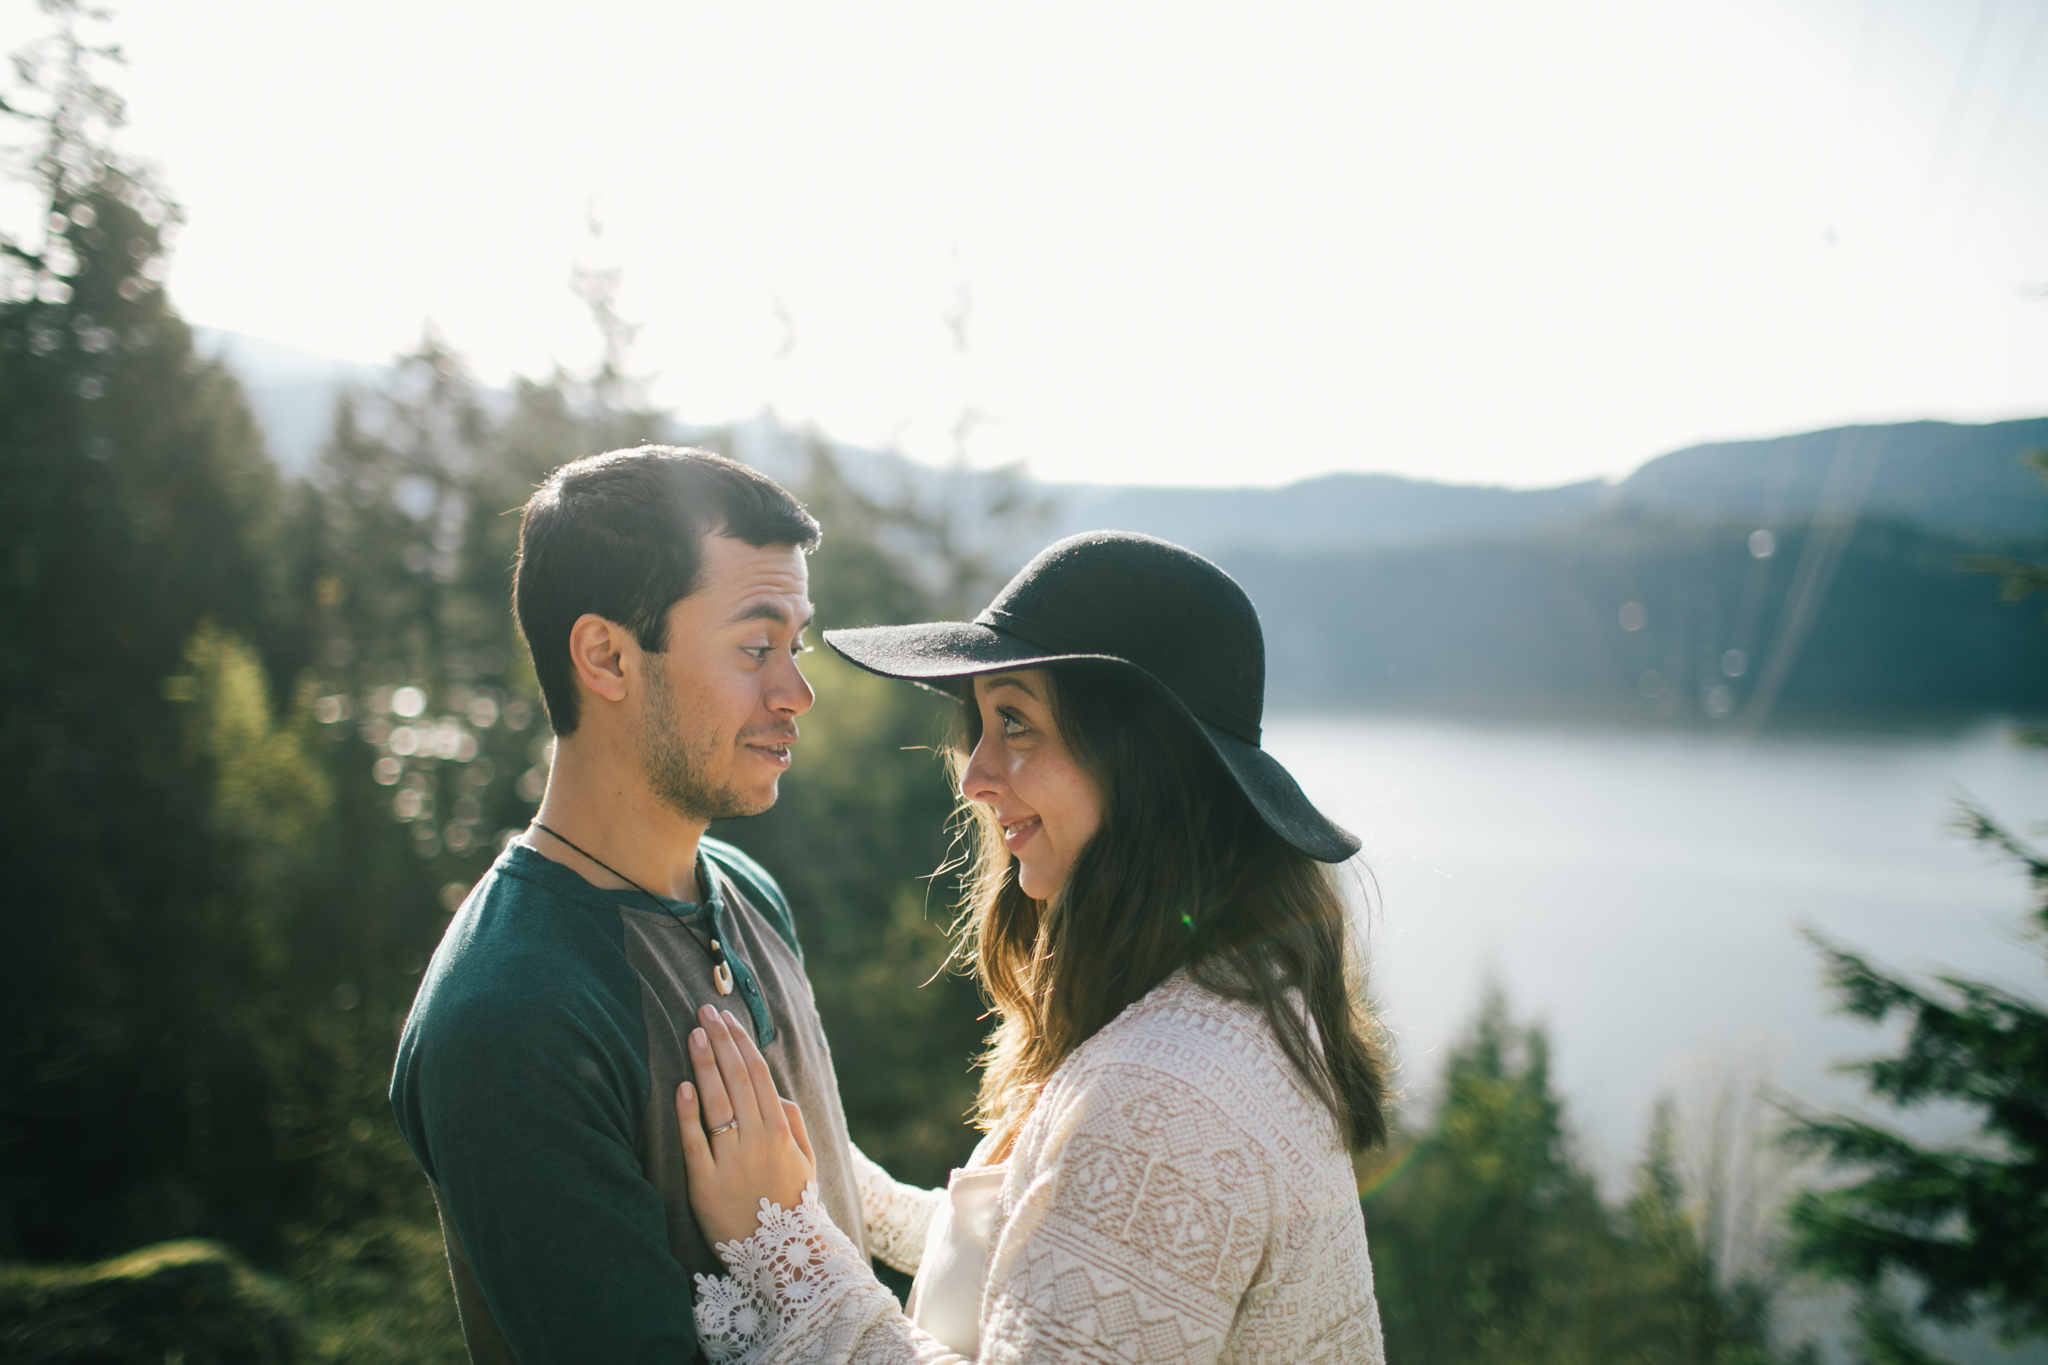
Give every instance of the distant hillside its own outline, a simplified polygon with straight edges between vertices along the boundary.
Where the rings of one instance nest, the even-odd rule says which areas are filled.
[[[194,327],[194,344],[202,355],[222,360],[241,382],[257,421],[264,431],[272,457],[287,472],[301,473],[310,468],[331,430],[336,399],[345,387],[377,388],[389,383],[396,373],[389,367],[338,360],[290,346],[219,329]]]
[[[1827,494],[1835,512],[1907,520],[1941,534],[1998,542],[2048,532],[2048,490],[2020,458],[2028,449],[2048,447],[2048,417],[1984,425],[1927,422],[1844,428],[1786,437],[1692,447],[1653,459],[1616,486],[1596,481],[1538,490],[1447,485],[1374,474],[1339,473],[1279,488],[1058,487],[1057,533],[1104,527],[1156,534],[1215,556],[1253,549],[1293,554],[1413,545],[1537,531],[1623,505],[1686,519],[1737,520],[1772,526],[1811,519]]]
[[[1775,555],[1759,560],[1747,549],[1748,522],[1681,522],[1624,508],[1568,531],[1346,554],[1282,555],[1259,549],[1226,554],[1221,561],[1254,598],[1267,631],[1269,705],[1485,711],[1592,711],[1742,720],[1774,653],[1783,653],[1779,714],[1845,706],[1880,711],[2048,711],[2048,634],[2039,608],[2002,603],[1996,580],[1960,571],[1966,545],[1898,522],[1865,520],[1848,540],[1832,579],[1819,584],[1810,634],[1788,631],[1788,606],[1811,533],[1801,525],[1781,531]],[[2048,558],[2046,535],[2031,546],[2032,557]]]
[[[2027,537],[2048,530],[2048,488],[2019,458],[2026,450],[2048,448],[2048,417],[1981,425],[1923,422],[1834,429],[1772,439],[1700,445],[1652,459],[1615,488],[1620,499],[1635,506],[1675,515],[1725,517],[1772,525],[1813,517],[1833,475],[1838,497],[1860,497],[1862,514],[1906,521],[1964,536]]]
[[[1212,489],[1067,485],[1047,489],[1059,501],[1052,536],[1099,528],[1138,530],[1209,552],[1254,546],[1293,551],[1324,551],[1522,532],[1585,516],[1612,500],[1612,488],[1598,480],[1539,490],[1442,484],[1383,474],[1336,473],[1277,488]]]

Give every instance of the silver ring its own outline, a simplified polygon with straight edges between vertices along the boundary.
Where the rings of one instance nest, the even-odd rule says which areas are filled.
[[[739,1125],[737,1118],[723,1125],[709,1130],[706,1137],[714,1137],[729,1130],[736,1129]]]

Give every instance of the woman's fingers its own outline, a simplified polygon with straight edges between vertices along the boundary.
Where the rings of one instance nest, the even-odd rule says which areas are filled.
[[[739,1128],[753,1128],[760,1123],[760,1101],[754,1097],[754,1078],[739,1053],[739,1047],[721,1012],[715,1005],[707,1005],[695,1013],[711,1037],[711,1052],[719,1065],[719,1079],[733,1102],[733,1117],[739,1120]]]
[[[778,1137],[787,1132],[788,1127],[779,1093],[764,1057],[753,1038],[739,1028],[737,1019],[727,1011],[726,1017],[736,1048],[747,1068],[756,1102],[759,1108],[765,1132]]]
[[[807,1135],[801,1108],[793,1101],[785,1099],[780,1101],[793,1138],[806,1159],[815,1170],[815,1157]]]
[[[675,1103],[687,1176],[693,1187],[701,1182],[715,1179],[715,1167],[700,1116],[700,1107],[695,1087],[687,1081],[678,1086]]]
[[[730,1099],[734,1115],[744,1128],[759,1121],[761,1110],[751,1075],[740,1052],[737,1041],[723,1014],[713,1006],[707,1005],[700,1010],[699,1017],[709,1038],[718,1074]]]
[[[687,1044],[696,1080],[678,1085],[675,1102],[689,1186],[690,1205],[702,1231],[716,1243],[739,1241],[754,1232],[763,1198],[786,1209],[793,1208],[816,1173],[815,1158],[800,1109],[777,1095],[774,1079],[757,1045],[737,1018],[707,1005],[700,1013],[701,1027],[692,1030]],[[710,1134],[737,1120],[737,1127],[715,1137]]]
[[[734,1121],[736,1109],[723,1081],[723,1075],[707,1030],[701,1027],[691,1031],[688,1044],[700,1105],[703,1131],[707,1133]]]

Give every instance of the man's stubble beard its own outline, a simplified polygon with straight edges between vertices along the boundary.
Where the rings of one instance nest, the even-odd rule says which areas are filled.
[[[767,803],[755,806],[730,785],[714,785],[708,775],[715,753],[716,737],[708,737],[696,745],[682,730],[665,659],[659,655],[643,654],[645,697],[639,755],[647,780],[659,800],[683,818],[707,822],[758,814],[774,801],[772,793]]]

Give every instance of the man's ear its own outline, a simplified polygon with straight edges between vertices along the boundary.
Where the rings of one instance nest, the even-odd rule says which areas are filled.
[[[572,624],[569,642],[572,665],[581,684],[600,697],[615,702],[624,701],[627,689],[623,655],[639,647],[630,630],[599,615],[586,613]]]

